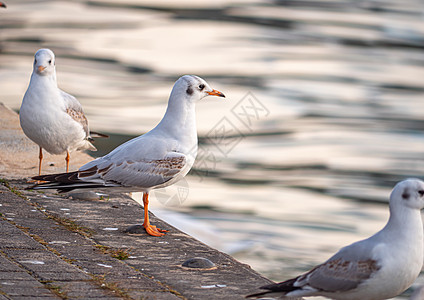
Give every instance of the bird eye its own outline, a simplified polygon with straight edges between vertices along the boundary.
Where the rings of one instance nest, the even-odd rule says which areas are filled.
[[[200,84],[199,87],[200,90],[202,90],[206,87],[205,86],[204,84]]]
[[[422,198],[424,195],[424,190],[419,190],[418,192]]]
[[[49,64],[51,64],[52,60],[49,60]]]

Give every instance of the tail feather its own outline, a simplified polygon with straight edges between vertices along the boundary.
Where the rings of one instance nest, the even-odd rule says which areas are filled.
[[[298,289],[301,287],[297,287],[293,285],[298,279],[300,277],[296,277],[282,282],[268,285],[260,287],[260,289],[264,289],[268,290],[272,292],[283,292],[287,293]]]
[[[266,291],[248,295],[247,294],[246,298],[259,298],[262,296],[266,296],[266,295],[278,293],[281,297],[292,291],[300,289],[300,287],[297,287],[293,285],[297,280],[299,278],[297,277],[283,282],[271,284],[264,286],[260,287],[260,289],[262,289],[266,290]]]
[[[245,298],[261,298],[261,297],[266,295],[271,292],[267,291],[264,291],[266,292],[263,292],[252,294],[245,296]]]
[[[71,191],[77,189],[84,189],[103,188],[107,186],[99,184],[94,183],[74,184],[70,184],[68,185],[55,182],[49,182],[47,183],[42,183],[26,188],[29,189],[38,190],[51,189],[55,189],[60,193],[70,192]]]
[[[40,190],[43,189],[57,189],[60,193],[67,192],[77,189],[97,188],[106,187],[106,183],[102,183],[98,181],[86,181],[79,179],[79,176],[87,177],[95,174],[97,169],[95,167],[82,171],[77,171],[73,172],[43,175],[32,177],[33,180],[43,181],[43,183],[40,183],[27,188],[28,189]]]
[[[99,133],[94,131],[90,131],[90,134],[91,138],[109,138],[109,136],[105,134]]]
[[[47,181],[50,183],[56,182],[57,183],[73,183],[78,180],[78,171],[74,171],[76,172],[61,173],[55,174],[41,175],[32,177],[32,179],[42,181]]]

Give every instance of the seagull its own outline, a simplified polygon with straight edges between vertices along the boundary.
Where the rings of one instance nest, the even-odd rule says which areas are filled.
[[[367,239],[359,241],[343,248],[328,260],[314,268],[310,271],[295,278],[282,282],[261,287],[266,291],[246,296],[246,298],[276,298],[314,296],[324,296],[332,299],[355,300],[377,300],[395,297],[411,286],[420,273],[423,262],[423,225],[420,211],[424,206],[424,182],[417,179],[408,179],[397,184],[392,191],[390,198],[390,217],[385,227],[380,231]]]
[[[59,89],[57,85],[55,65],[55,54],[49,49],[40,49],[35,53],[32,73],[29,85],[23,99],[19,114],[20,118],[20,124],[26,136],[39,145],[39,175],[41,175],[41,168],[43,156],[43,149],[52,154],[62,154],[66,153],[66,172],[69,171],[70,152],[74,150],[79,150],[88,149],[92,151],[98,150],[91,144],[92,138],[89,131],[88,122],[81,105],[75,97]],[[102,137],[108,137],[105,135],[92,132],[93,136]]]
[[[197,154],[197,135],[195,115],[195,103],[209,95],[225,97],[223,93],[213,89],[200,77],[193,75],[184,75],[176,81],[170,95],[166,112],[159,124],[152,130],[119,146],[105,156],[96,159],[84,165],[76,172],[39,176],[32,179],[46,181],[46,183],[36,185],[31,189],[56,189],[60,192],[66,192],[75,189],[96,189],[105,190],[110,189],[121,192],[143,192],[144,216],[143,226],[148,234],[155,236],[163,236],[167,230],[162,230],[150,224],[148,212],[148,195],[151,190],[168,186],[182,179],[189,171],[193,165]]]

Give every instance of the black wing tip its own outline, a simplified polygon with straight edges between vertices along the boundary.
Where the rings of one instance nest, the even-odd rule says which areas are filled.
[[[109,186],[105,184],[101,184],[97,182],[83,181],[79,179],[79,176],[85,177],[90,176],[96,173],[97,169],[95,166],[91,168],[83,171],[77,171],[65,173],[61,173],[35,176],[30,179],[32,179],[41,182],[26,188],[26,190],[34,190],[55,189],[60,193],[64,193],[69,192],[73,190],[80,189],[107,188]]]
[[[263,292],[252,294],[245,296],[245,298],[255,298],[266,295],[267,294],[271,292],[267,291],[265,292]]]
[[[281,282],[279,283],[274,283],[259,287],[260,289],[267,290],[267,292],[274,291],[279,291],[280,289],[282,284],[286,282]]]
[[[61,194],[64,193],[69,192],[77,188],[71,188],[61,187],[53,185],[49,185],[50,183],[45,184],[38,184],[28,187],[25,188],[25,190],[36,190],[34,191],[43,190],[57,190],[57,192]]]
[[[284,295],[292,291],[297,290],[300,288],[298,287],[293,286],[294,282],[299,278],[297,277],[282,282],[269,284],[264,286],[259,287],[259,289],[267,290],[262,292],[251,294],[245,297],[246,298],[258,297],[274,293],[280,293]]]
[[[77,188],[68,188],[62,187],[64,188],[56,188],[58,193],[62,194],[63,193],[70,192],[76,189]]]
[[[273,290],[278,283],[273,283],[263,286],[259,287],[259,289],[263,289],[267,291],[265,291],[256,293],[245,296],[245,298],[251,298],[263,296],[270,293],[274,292]]]
[[[32,180],[45,181],[51,182],[55,182],[57,178],[64,175],[69,174],[76,173],[74,172],[71,172],[67,173],[59,173],[51,174],[39,175],[31,177]]]
[[[61,193],[66,192],[75,189],[74,187],[67,187],[62,185],[71,184],[78,176],[78,171],[74,172],[62,173],[39,175],[31,177],[32,180],[40,182],[24,189],[29,190],[53,189],[56,189]]]

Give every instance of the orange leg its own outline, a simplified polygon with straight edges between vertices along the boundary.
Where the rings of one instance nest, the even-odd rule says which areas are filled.
[[[69,170],[69,164],[70,158],[69,151],[67,151],[67,154],[65,158],[66,164],[66,171],[68,174]]]
[[[42,147],[39,147],[39,172],[38,174],[40,177],[41,173],[41,169],[43,156],[42,151]]]
[[[38,174],[39,176],[41,175],[42,161],[43,160],[42,147],[39,147],[39,170]],[[46,181],[34,180],[29,180],[28,183],[33,183],[38,184],[43,183]]]
[[[148,200],[148,193],[146,192],[144,193],[143,194],[144,214],[144,221],[143,225],[146,231],[149,235],[156,236],[162,236],[166,234],[163,232],[167,232],[167,230],[162,230],[153,225],[151,225],[149,221],[148,206],[149,201]]]

